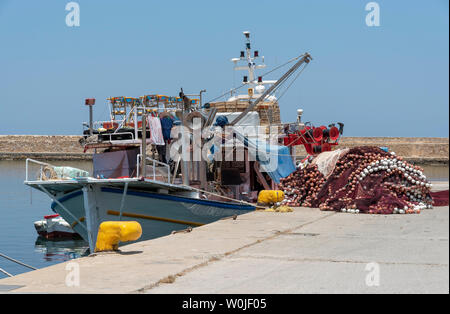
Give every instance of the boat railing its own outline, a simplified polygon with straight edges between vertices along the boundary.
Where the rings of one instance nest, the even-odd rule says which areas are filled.
[[[94,129],[104,128],[105,124],[109,124],[112,125],[116,124],[117,126],[123,121],[121,120],[99,120],[97,121],[93,121],[93,129],[96,130]],[[87,122],[83,122],[82,125],[87,129],[89,129],[89,123]]]
[[[31,163],[36,164],[40,166],[40,169],[38,173],[38,178],[41,182],[44,176],[44,171],[45,167],[49,167],[53,168],[56,166],[47,163],[27,158],[26,161],[26,176],[25,181],[29,181],[30,175],[29,177],[29,172],[30,168],[31,168],[29,164]]]
[[[160,165],[166,168],[167,170],[167,183],[170,183],[170,176],[171,178],[170,171],[170,166],[167,164],[153,159],[149,157],[146,157],[146,160],[145,165],[147,165],[147,162],[151,162],[152,166],[152,170],[153,180],[160,181],[162,180],[156,180],[156,165]],[[137,177],[139,177],[141,173],[140,172],[140,168],[142,157],[141,153],[140,155],[139,153],[137,156]]]
[[[101,134],[102,138],[102,142],[103,141],[107,141],[111,143],[120,142],[124,140],[113,140],[112,137],[115,136],[115,137],[120,136],[127,135],[131,135],[130,141],[135,139],[135,134],[132,133],[134,132],[119,132],[117,133],[105,133]],[[105,139],[106,136],[106,140]],[[109,141],[108,139],[109,137]]]
[[[26,168],[25,181],[29,182],[31,177],[30,172],[33,164],[39,167],[37,174],[36,181],[59,180],[65,180],[77,176],[85,176],[89,174],[87,171],[70,167],[58,166],[28,158],[26,160]]]

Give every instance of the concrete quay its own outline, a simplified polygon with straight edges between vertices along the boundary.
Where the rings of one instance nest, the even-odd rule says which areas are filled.
[[[360,215],[321,211],[310,208],[296,208],[290,213],[263,212],[259,211],[239,216],[236,220],[227,219],[196,228],[191,233],[178,233],[156,239],[123,246],[120,253],[100,253],[0,280],[0,291],[13,293],[253,293],[449,293],[449,206],[424,211],[418,215]],[[437,190],[448,189],[448,182],[442,182],[435,185]],[[377,280],[369,280],[375,271],[379,275]],[[79,286],[74,279],[79,272]]]

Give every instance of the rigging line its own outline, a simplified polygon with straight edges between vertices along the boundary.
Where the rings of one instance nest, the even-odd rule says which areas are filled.
[[[271,94],[273,94],[278,90],[279,90],[284,83],[294,74],[294,72],[298,70],[298,68],[302,65],[296,65],[292,68],[296,67],[295,70],[283,79],[281,81],[281,78],[277,80],[278,86],[275,87],[271,92]],[[302,55],[293,59],[294,60],[301,58],[299,57],[303,57],[306,55]],[[300,72],[302,72],[301,70]]]
[[[290,63],[297,60],[298,59],[304,55],[302,55],[294,58],[293,58],[285,63],[265,73],[260,76],[264,76],[263,77],[268,74],[269,74]]]
[[[1,253],[0,252],[0,257],[2,257],[6,259],[16,263],[18,264],[34,270],[35,270],[37,269],[24,263],[14,259]]]
[[[0,272],[1,272],[10,277],[13,277],[13,275],[12,275],[6,271],[4,269],[0,268]]]
[[[247,84],[242,84],[241,86],[234,88],[215,98],[204,103],[214,102],[212,101],[214,101],[223,97],[231,92],[237,91],[238,90]]]
[[[299,71],[293,80],[286,88],[278,98],[278,101],[283,97],[288,90],[297,79],[300,75],[306,68],[308,64],[307,62],[304,67]]]
[[[304,56],[305,55],[302,55],[291,59],[285,63],[263,74],[262,76],[264,76],[271,73],[288,64],[299,59],[300,58]],[[236,91],[246,85],[247,84],[245,84],[240,85],[242,86],[236,87],[217,97],[213,99],[206,102],[206,103],[215,101],[216,100],[228,94],[228,93]]]
[[[279,85],[274,88],[271,92],[271,94],[273,94],[280,89],[283,84],[287,81],[298,68],[299,67],[297,67],[294,72],[291,73],[282,80],[278,80]],[[278,99],[279,101],[279,98]]]
[[[292,67],[293,71],[292,73],[291,73],[282,80],[277,81],[277,83],[279,84],[273,91],[272,89],[272,93],[276,93],[275,92],[280,90],[281,87],[294,73],[296,71],[301,67],[301,64],[295,63],[297,64]],[[294,80],[296,80],[299,75],[301,74],[308,63],[309,62],[307,62],[303,69],[299,72]],[[305,54],[293,59],[297,59],[301,57],[305,57],[307,55]],[[289,86],[286,90],[291,86],[289,84]],[[283,92],[283,95],[280,96],[283,96],[284,94]],[[279,100],[280,97],[277,99]],[[291,84],[292,86],[292,83]]]

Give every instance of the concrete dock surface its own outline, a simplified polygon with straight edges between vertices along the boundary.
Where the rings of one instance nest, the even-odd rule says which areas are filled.
[[[290,213],[265,212],[259,211],[220,221],[194,229],[188,233],[178,233],[156,239],[123,246],[120,253],[101,253],[59,264],[13,277],[0,280],[0,292],[13,293],[223,293],[269,293],[449,293],[449,206],[422,211],[420,215],[374,215],[325,212],[310,208],[296,208]],[[448,181],[436,186],[440,189],[448,189]]]

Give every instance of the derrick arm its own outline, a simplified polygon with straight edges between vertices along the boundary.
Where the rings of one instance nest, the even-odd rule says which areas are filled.
[[[235,119],[229,125],[234,125],[237,123],[260,103],[270,94],[277,88],[298,69],[301,65],[305,63],[309,63],[312,58],[309,54],[308,52],[301,56],[300,60],[295,63],[283,76],[258,98],[252,103]]]

